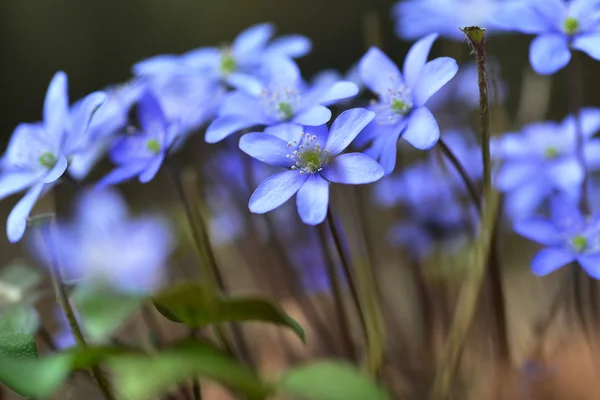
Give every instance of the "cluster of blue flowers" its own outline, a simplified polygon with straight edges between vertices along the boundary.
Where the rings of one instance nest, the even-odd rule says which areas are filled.
[[[474,182],[482,178],[481,154],[474,135],[466,126],[467,116],[478,104],[477,71],[473,65],[460,66],[448,56],[429,60],[429,53],[438,36],[452,40],[462,39],[458,27],[477,24],[489,28],[489,33],[512,31],[538,35],[531,44],[530,63],[539,74],[551,74],[568,65],[574,50],[600,60],[600,1],[591,0],[412,0],[400,2],[393,11],[401,39],[418,39],[408,51],[401,70],[380,48],[370,48],[346,78],[328,69],[311,81],[304,79],[294,60],[310,52],[311,40],[297,34],[274,38],[273,24],[258,24],[239,34],[229,46],[201,48],[179,55],[159,55],[133,65],[134,77],[129,82],[97,91],[70,105],[65,72],[58,72],[51,81],[45,98],[42,122],[21,124],[16,128],[0,165],[0,199],[26,190],[8,217],[6,234],[12,243],[22,239],[31,213],[38,199],[65,178],[82,181],[106,153],[116,167],[81,198],[76,223],[59,225],[52,242],[70,276],[91,274],[126,290],[134,277],[152,275],[139,285],[151,289],[158,284],[160,265],[165,264],[173,245],[169,227],[162,220],[150,217],[129,221],[122,199],[107,187],[137,177],[142,184],[151,181],[171,154],[181,149],[189,136],[205,127],[205,142],[212,144],[223,141],[231,148],[231,135],[240,134],[238,149],[229,148],[206,162],[212,175],[217,168],[228,184],[207,183],[209,203],[215,204],[214,221],[233,214],[220,199],[248,196],[251,213],[262,214],[280,207],[296,194],[297,213],[306,225],[322,224],[328,214],[330,182],[351,185],[379,182],[374,189],[376,202],[387,207],[402,205],[411,217],[393,228],[392,240],[408,247],[419,258],[426,257],[436,242],[473,228],[474,210],[465,205],[467,190],[454,166],[434,152],[421,162],[404,169],[396,168],[398,145],[404,141],[419,150],[431,150],[442,138]],[[600,128],[600,109],[586,108],[560,122],[537,122],[494,139],[493,156],[497,164],[494,186],[506,194],[506,210],[519,233],[548,247],[533,262],[534,273],[544,274],[576,259],[593,276],[600,276],[600,241],[598,220],[572,208],[581,200],[588,173],[600,168],[600,141],[592,137]],[[244,233],[244,218],[233,216],[235,229],[218,237],[224,241]],[[504,101],[507,87],[497,79],[494,98]],[[532,217],[550,203],[550,220]],[[372,101],[361,103],[361,89],[372,93]],[[137,124],[130,123],[131,109],[136,110]],[[108,273],[114,264],[122,266],[118,274]],[[139,274],[140,265],[157,273]],[[460,104],[453,111],[448,104]],[[117,260],[106,256],[118,253]]]

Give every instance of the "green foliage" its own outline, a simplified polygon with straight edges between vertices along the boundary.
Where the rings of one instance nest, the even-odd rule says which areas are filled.
[[[272,323],[290,328],[305,342],[305,333],[300,324],[290,317],[277,305],[269,300],[256,297],[225,297],[215,293],[199,283],[187,283],[172,287],[158,294],[154,299],[155,306],[165,317],[174,322],[184,323],[191,328],[198,328],[214,324],[233,322],[248,322],[255,321]]]
[[[385,400],[389,399],[385,392],[373,381],[363,375],[351,365],[343,363],[328,361],[320,362],[296,368],[287,373],[279,384],[280,391],[303,400],[346,400],[350,399],[379,400]]]
[[[0,336],[0,356],[7,356],[17,358],[36,358],[38,354],[36,343],[34,337],[30,335],[22,333],[2,333]]]
[[[24,334],[35,335],[39,327],[39,320],[37,312],[32,306],[20,306],[2,310],[0,310],[0,334],[15,333],[20,333]]]
[[[42,277],[39,271],[29,267],[22,262],[17,260],[5,267],[0,271],[0,310],[21,305],[28,305],[32,304],[39,299],[40,293],[34,291],[35,287],[40,283]]]
[[[270,386],[264,383],[249,370],[208,343],[186,342],[173,347],[153,356],[141,355],[128,355],[111,358],[109,365],[114,372],[115,379],[114,385],[119,395],[129,400],[138,400],[154,398],[167,391],[186,379],[199,377],[214,380],[239,393],[249,400],[258,400],[265,399],[272,390]]]

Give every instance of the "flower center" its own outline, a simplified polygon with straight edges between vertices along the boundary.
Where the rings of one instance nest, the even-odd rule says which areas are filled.
[[[389,88],[386,93],[380,94],[379,102],[376,101],[372,102],[373,109],[377,114],[376,121],[381,124],[394,124],[411,111],[413,107],[413,103],[411,97],[411,90],[407,86],[402,84],[396,89]]]
[[[552,146],[548,146],[544,151],[544,157],[547,159],[553,159],[557,158],[560,154],[559,150],[556,147]]]
[[[277,87],[264,90],[261,96],[262,100],[263,106],[267,114],[281,121],[289,120],[294,116],[299,102],[300,96],[297,90],[288,86],[283,87]]]
[[[585,236],[581,235],[576,235],[578,236],[575,236],[570,239],[570,243],[573,249],[578,252],[583,252],[587,249],[588,245],[588,240]]]
[[[227,75],[233,72],[237,69],[237,63],[230,49],[226,49],[221,51],[220,69],[223,74]]]
[[[41,165],[49,169],[50,169],[56,165],[57,159],[55,155],[49,152],[45,152],[40,155],[40,156],[38,160]]]
[[[579,21],[575,18],[573,17],[569,17],[565,19],[563,30],[564,29],[565,33],[572,35],[578,32],[580,27]]]
[[[288,148],[292,152],[285,157],[296,161],[295,165],[291,167],[294,170],[299,170],[301,174],[310,174],[321,171],[324,165],[326,165],[329,161],[329,155],[327,150],[321,149],[320,143],[317,142],[317,136],[308,134],[302,134],[299,141],[295,140],[288,142]]]
[[[151,153],[158,154],[161,150],[161,146],[159,142],[155,139],[149,139],[146,143],[146,147]]]

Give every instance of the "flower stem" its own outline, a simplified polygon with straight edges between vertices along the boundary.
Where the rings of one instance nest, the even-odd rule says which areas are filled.
[[[438,144],[442,152],[454,167],[457,171],[461,177],[466,187],[470,197],[479,214],[482,212],[482,207],[480,195],[476,185],[471,178],[466,170],[455,155],[442,138],[439,138]]]
[[[51,228],[51,223],[40,227],[39,232],[48,252],[50,261],[50,271],[52,283],[58,303],[65,315],[70,329],[74,337],[78,347],[83,348],[87,348],[88,346],[81,329],[76,318],[65,287],[63,283],[63,279],[54,249],[49,238],[50,232],[47,231]],[[106,400],[114,400],[115,398],[112,393],[109,384],[99,367],[95,366],[90,369],[91,374],[98,386],[103,396]]]

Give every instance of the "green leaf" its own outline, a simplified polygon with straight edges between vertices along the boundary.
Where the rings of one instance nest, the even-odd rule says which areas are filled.
[[[362,374],[352,366],[348,364],[328,361],[324,361],[292,369],[279,384],[279,388],[286,393],[304,400],[346,400],[350,399],[379,400],[388,400],[387,396],[383,389],[379,388],[377,384]]]
[[[76,308],[78,310],[82,325],[86,335],[91,342],[102,342],[108,339],[144,301],[145,297],[140,295],[120,293],[107,288],[86,286],[82,285],[77,287],[73,295],[73,301]]]
[[[206,287],[198,283],[187,283],[172,287],[158,294],[153,300],[156,307],[166,318],[172,321],[183,323],[192,328],[198,328],[213,324],[236,322],[265,322],[285,326],[293,330],[305,342],[305,333],[301,325],[289,316],[278,305],[267,299],[255,297],[226,297],[212,292]]]
[[[39,318],[37,312],[33,307],[27,306],[21,306],[4,310],[0,310],[0,334],[11,333],[20,333],[32,335],[35,335],[39,327]]]
[[[120,395],[129,400],[139,400],[157,397],[186,379],[198,377],[214,380],[233,390],[242,394],[249,400],[263,400],[273,390],[270,386],[264,383],[249,370],[237,361],[223,353],[208,343],[186,342],[166,350],[153,356],[141,355],[128,355],[113,357],[107,363],[114,373],[114,386]]]
[[[35,358],[39,355],[34,337],[30,335],[22,333],[5,333],[0,335],[0,356],[8,356],[18,358]]]
[[[42,274],[36,269],[29,267],[23,260],[17,260],[2,269],[0,273],[0,282],[2,282],[16,287],[24,291],[32,289],[40,283],[42,279]]]

